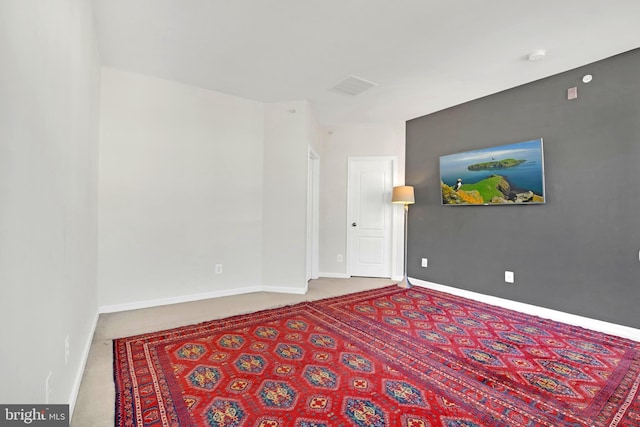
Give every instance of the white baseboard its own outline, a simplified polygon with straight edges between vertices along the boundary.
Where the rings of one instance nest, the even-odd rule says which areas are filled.
[[[249,286],[249,287],[229,289],[220,290],[202,293],[163,298],[111,305],[104,305],[99,307],[99,313],[109,313],[160,306],[201,300],[220,297],[229,296],[262,291],[262,286]]]
[[[413,278],[409,278],[410,284],[436,290],[471,299],[481,302],[524,313],[563,323],[581,327],[595,331],[617,336],[640,342],[640,330],[630,327],[607,322],[546,308],[474,292]]]
[[[304,288],[285,287],[269,286],[262,286],[260,291],[269,292],[279,293],[300,294],[306,294],[308,290],[308,283],[305,283]]]
[[[73,415],[75,406],[79,393],[83,376],[85,370],[96,329],[99,316],[98,310],[95,314],[90,330],[81,355],[81,362],[73,383],[70,397],[68,401],[70,406],[70,414],[69,412],[70,422]]]
[[[308,290],[308,285],[306,282],[302,288],[292,287],[268,286],[250,286],[242,288],[227,289],[195,294],[148,300],[112,305],[104,305],[99,307],[99,313],[111,313],[173,304],[203,300],[206,299],[237,295],[256,292],[269,292],[299,294],[305,294]]]
[[[352,277],[351,275],[344,273],[319,272],[319,276],[323,278],[331,278],[348,279]],[[396,281],[400,281],[405,277],[401,275],[398,276],[392,276],[391,275],[390,280]]]
[[[320,277],[327,278],[338,278],[347,279],[351,277],[351,276],[345,273],[338,273],[324,272],[320,272],[319,275]]]

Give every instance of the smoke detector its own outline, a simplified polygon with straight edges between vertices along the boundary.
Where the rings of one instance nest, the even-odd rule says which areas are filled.
[[[530,62],[534,62],[539,61],[545,58],[546,54],[546,50],[540,49],[533,52],[528,55],[528,59]]]

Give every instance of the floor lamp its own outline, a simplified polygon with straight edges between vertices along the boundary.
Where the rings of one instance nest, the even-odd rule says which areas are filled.
[[[403,288],[410,288],[412,284],[408,281],[407,270],[407,252],[408,230],[408,204],[415,204],[414,190],[414,186],[398,186],[393,188],[392,203],[399,204],[403,204],[404,210],[404,268],[403,272],[404,276],[402,281],[397,285]]]

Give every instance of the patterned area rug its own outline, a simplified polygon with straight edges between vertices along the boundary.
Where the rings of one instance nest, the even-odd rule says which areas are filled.
[[[640,343],[546,320],[423,288],[402,289],[393,286],[385,288],[270,310],[114,341],[114,375],[116,386],[116,426],[309,427],[413,427],[539,426],[640,427]]]

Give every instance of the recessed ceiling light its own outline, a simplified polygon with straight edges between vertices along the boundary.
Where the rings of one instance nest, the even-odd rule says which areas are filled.
[[[534,62],[539,61],[545,58],[546,54],[546,50],[542,49],[539,49],[529,54],[528,59],[529,61]]]
[[[584,76],[583,76],[582,80],[584,83],[588,83],[592,81],[593,78],[592,75],[588,74]]]

